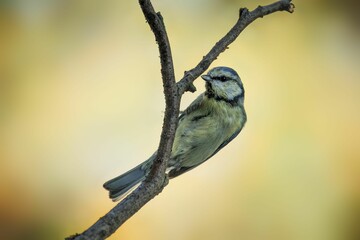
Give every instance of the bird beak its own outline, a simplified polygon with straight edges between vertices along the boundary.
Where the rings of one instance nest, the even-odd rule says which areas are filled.
[[[208,75],[202,75],[201,78],[207,82],[211,81],[212,80],[210,76]]]

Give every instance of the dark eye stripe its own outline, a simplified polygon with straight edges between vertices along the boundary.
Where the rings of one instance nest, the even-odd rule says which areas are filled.
[[[223,82],[231,79],[227,78],[229,77],[223,76],[215,76],[217,77],[213,77],[213,79],[218,80]]]

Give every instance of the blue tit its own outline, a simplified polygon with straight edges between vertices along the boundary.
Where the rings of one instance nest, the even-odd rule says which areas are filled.
[[[170,179],[178,176],[198,166],[210,158],[237,136],[242,129],[247,119],[244,107],[244,87],[238,74],[232,69],[228,67],[215,67],[209,71],[206,75],[201,76],[206,83],[206,91],[197,97],[180,115],[170,158],[167,165],[167,174]],[[102,186],[109,191],[109,197],[115,201],[122,198],[136,187],[143,181],[150,170],[151,165],[156,156],[156,151],[149,159],[125,173],[113,179],[108,181]]]

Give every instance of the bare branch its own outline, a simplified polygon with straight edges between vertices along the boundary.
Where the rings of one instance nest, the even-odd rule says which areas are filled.
[[[158,150],[157,158],[153,165],[150,173],[147,179],[150,180],[160,174],[165,176],[166,160],[170,157],[172,145],[177,125],[180,103],[180,97],[178,93],[175,78],[173,63],[170,46],[163,19],[160,12],[156,13],[150,1],[151,0],[139,0],[140,5],[147,21],[151,28],[154,34],[159,47],[161,66],[161,70],[166,104],[164,120],[160,143]]]
[[[99,240],[107,238],[113,233],[128,219],[149,201],[161,192],[168,182],[165,172],[167,161],[170,157],[172,145],[174,140],[178,119],[181,96],[186,91],[194,91],[196,90],[192,83],[198,77],[202,74],[219,55],[221,52],[225,51],[228,47],[249,24],[258,18],[279,11],[284,11],[293,12],[294,6],[290,0],[282,0],[266,6],[261,6],[250,12],[245,8],[240,9],[240,16],[237,22],[234,26],[203,58],[196,67],[185,73],[183,78],[176,84],[175,79],[173,63],[170,46],[163,19],[160,13],[156,13],[150,1],[151,0],[138,0],[144,15],[155,36],[159,48],[161,65],[161,70],[164,90],[166,105],[162,132],[156,160],[154,162],[150,172],[145,181],[133,192],[101,218],[93,225],[81,234],[71,236],[65,239],[88,240]]]
[[[257,19],[269,14],[279,11],[286,11],[292,13],[295,7],[291,2],[291,0],[281,0],[269,5],[256,7],[256,9],[250,12],[245,8],[240,8],[240,15],[238,20],[236,23],[226,35],[216,43],[214,47],[206,54],[196,67],[190,70],[185,72],[184,77],[177,83],[179,90],[180,94],[182,94],[186,91],[191,91],[192,93],[194,89],[192,83],[195,79],[199,77],[221,53],[225,51],[228,47],[239,35],[248,25]]]
[[[66,239],[74,239],[78,240],[83,239],[96,240],[105,239],[113,233],[129,218],[139,210],[143,206],[154,197],[161,192],[163,188],[167,185],[168,181],[165,174],[167,159],[169,159],[177,125],[180,103],[180,98],[177,89],[174,72],[173,63],[170,46],[165,27],[161,14],[155,12],[154,8],[149,0],[139,0],[139,3],[146,19],[154,34],[159,48],[161,63],[161,69],[166,105],[162,132],[157,157],[153,164],[150,173],[140,187],[128,196],[88,229],[81,234],[72,236]]]

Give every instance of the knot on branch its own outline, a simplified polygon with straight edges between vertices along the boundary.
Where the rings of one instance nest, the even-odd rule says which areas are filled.
[[[185,91],[188,91],[193,93],[197,90],[193,83],[193,82],[194,81],[190,81],[187,85],[185,89]],[[191,79],[192,80],[196,79],[195,78],[191,72],[189,71],[184,71],[184,78],[186,78],[190,77]]]
[[[160,12],[157,12],[156,14],[163,25],[164,25],[164,21],[162,16]]]
[[[295,8],[295,5],[292,3],[290,3],[288,9],[287,10],[288,12],[293,13]]]
[[[249,13],[249,10],[246,8],[240,8],[239,13],[239,18],[241,18],[245,16],[245,15]]]
[[[283,8],[280,10],[288,11],[286,12],[292,13],[294,12],[295,6],[292,2],[292,0],[282,0],[283,4]]]
[[[196,92],[197,89],[196,88],[192,82],[187,86],[188,87],[184,90],[187,91],[188,91],[192,93]]]

